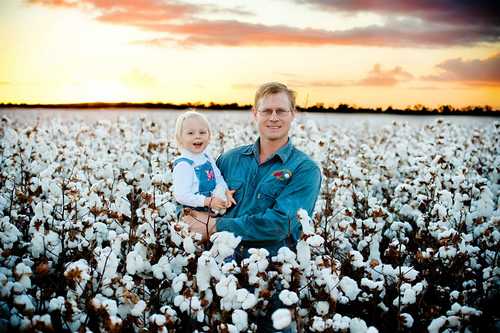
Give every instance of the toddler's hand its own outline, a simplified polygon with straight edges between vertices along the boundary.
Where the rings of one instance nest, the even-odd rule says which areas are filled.
[[[234,196],[235,190],[226,190],[227,203],[225,207],[226,208],[228,208],[232,206],[232,205],[236,205],[236,200],[235,202]]]

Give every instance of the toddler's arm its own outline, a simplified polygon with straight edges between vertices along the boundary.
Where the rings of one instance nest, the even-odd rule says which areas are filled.
[[[186,206],[195,207],[201,207],[205,206],[205,202],[206,196],[199,194],[195,194],[192,189],[193,181],[195,174],[193,167],[186,162],[180,162],[174,167],[173,174],[173,194],[176,201],[181,204]]]

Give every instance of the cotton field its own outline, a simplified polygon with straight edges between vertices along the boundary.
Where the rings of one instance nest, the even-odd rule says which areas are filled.
[[[2,113],[0,137],[0,331],[81,332],[119,331],[154,332],[256,332],[255,317],[267,311],[273,301],[282,307],[271,315],[275,329],[290,327],[296,332],[471,332],[499,330],[500,246],[500,121],[494,121],[485,126],[450,123],[444,117],[429,124],[412,125],[399,121],[374,129],[356,124],[345,126],[309,121],[298,122],[292,131],[292,141],[320,164],[323,174],[322,190],[313,216],[297,211],[304,232],[295,252],[283,247],[275,257],[263,249],[251,249],[251,256],[238,264],[230,259],[240,239],[229,233],[216,233],[207,243],[189,232],[186,225],[175,218],[175,206],[170,189],[172,161],[177,153],[173,138],[174,117],[159,120],[146,116],[118,117],[112,120],[66,119],[44,119],[25,121],[14,113]],[[211,150],[215,156],[232,147],[253,142],[257,132],[250,122],[227,119],[214,123]]]

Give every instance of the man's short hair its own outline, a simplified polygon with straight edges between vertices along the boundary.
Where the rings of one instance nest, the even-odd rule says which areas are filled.
[[[256,92],[254,102],[254,108],[257,109],[258,103],[263,97],[283,92],[287,95],[290,102],[291,107],[290,111],[295,112],[296,110],[296,95],[295,91],[291,90],[284,84],[277,82],[269,82],[261,85]]]
[[[210,136],[211,134],[211,130],[210,125],[206,116],[202,113],[190,110],[185,112],[178,116],[178,117],[176,121],[175,132],[175,137],[178,147],[181,147],[181,138],[184,121],[191,118],[198,118],[203,121],[206,125],[208,129]]]

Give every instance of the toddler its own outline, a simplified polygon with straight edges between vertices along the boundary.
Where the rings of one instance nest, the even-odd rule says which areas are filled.
[[[210,140],[211,132],[207,118],[203,114],[193,111],[189,111],[180,115],[177,119],[175,133],[176,139],[181,155],[174,160],[173,179],[173,194],[175,199],[180,205],[197,210],[210,211],[210,207],[213,211],[223,211],[235,203],[232,195],[234,191],[228,191],[227,185],[213,159],[205,150]],[[214,192],[217,186],[217,192],[222,192],[226,196],[227,200],[220,196],[214,196]]]

